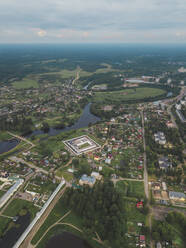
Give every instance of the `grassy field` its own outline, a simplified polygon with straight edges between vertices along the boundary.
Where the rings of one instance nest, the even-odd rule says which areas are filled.
[[[11,219],[3,217],[0,216],[0,236],[3,235],[4,232],[6,227],[7,227],[7,225],[11,220]]]
[[[0,141],[2,141],[10,139],[12,136],[7,133],[8,132],[2,131],[0,133]]]
[[[74,178],[72,173],[70,173],[66,171],[62,168],[59,168],[56,172],[56,176],[60,177],[64,177],[65,180],[69,182],[70,181]]]
[[[114,71],[118,71],[117,70],[112,68],[112,66],[108,64],[103,63],[100,65],[105,67],[103,68],[98,69],[94,72],[91,72],[85,71],[80,68],[76,68],[75,70],[70,70],[64,69],[58,72],[50,72],[42,74],[44,75],[59,75],[63,78],[69,78],[76,77],[77,72],[79,71],[80,78],[81,77],[87,77],[93,75],[93,74],[106,73]]]
[[[17,81],[12,83],[13,87],[16,89],[25,89],[34,88],[38,88],[39,86],[37,82],[37,81],[26,78],[21,81]]]
[[[145,197],[144,188],[144,183],[139,181],[130,181],[124,180],[126,181],[121,181],[117,182],[116,186],[119,191],[125,196],[138,198],[142,198]]]
[[[85,71],[79,68],[74,69],[76,70],[70,70],[64,69],[58,72],[50,72],[42,74],[44,75],[60,75],[61,77],[66,79],[74,77],[75,78],[77,74],[78,70],[79,72],[80,77],[84,77],[92,75],[92,73],[90,72]]]
[[[93,96],[93,101],[96,102],[105,102],[109,101],[110,103],[111,99],[116,102],[120,102],[124,100],[137,100],[144,99],[150,97],[154,97],[159,96],[165,93],[165,91],[161,89],[153,88],[144,87],[140,88],[132,89],[127,89],[119,91],[107,92],[96,92],[94,98]]]
[[[45,221],[44,223],[38,231],[34,237],[31,242],[32,244],[36,244],[42,236],[47,229],[58,220],[65,214],[69,211],[65,208],[64,207],[62,203],[62,197],[55,206],[48,217]],[[67,222],[66,220],[65,218],[65,222]]]
[[[33,205],[34,204],[25,200],[18,199],[14,199],[8,206],[3,213],[5,215],[13,217],[19,214],[22,209],[25,208],[30,212],[31,216],[32,220],[33,219],[38,211],[38,208]]]
[[[101,68],[96,70],[95,73],[97,74],[102,73],[106,73],[110,72],[119,71],[117,69],[113,69],[111,65],[109,64],[103,63],[100,65],[105,67],[106,68]]]
[[[35,245],[40,239],[48,228],[57,221],[65,214],[70,210],[68,209],[67,209],[63,206],[62,197],[55,206],[50,214],[32,240],[31,243]],[[86,237],[81,233],[75,229],[71,227],[63,225],[59,225],[55,226],[48,232],[46,234],[37,246],[37,248],[42,248],[46,247],[46,244],[49,239],[53,236],[58,234],[62,234],[64,231],[72,233],[75,235],[79,236],[81,238],[85,239]],[[66,216],[62,222],[69,223],[73,224],[74,225],[80,229],[82,229],[82,218],[76,215],[72,212],[67,216]],[[101,248],[101,246],[96,242],[92,240],[89,240],[89,243],[95,248]]]

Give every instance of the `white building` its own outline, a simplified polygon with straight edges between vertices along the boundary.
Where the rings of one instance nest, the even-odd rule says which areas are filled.
[[[17,179],[15,183],[0,199],[0,208],[3,207],[3,206],[10,198],[18,189],[23,183],[25,181],[22,179],[18,179],[18,181]]]
[[[95,177],[97,181],[98,180],[101,180],[102,179],[102,175],[101,175],[97,172],[92,172],[91,175],[91,177]]]

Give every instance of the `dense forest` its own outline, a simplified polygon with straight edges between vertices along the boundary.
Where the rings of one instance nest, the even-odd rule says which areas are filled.
[[[106,181],[103,183],[97,183],[93,188],[87,187],[89,186],[78,189],[69,188],[66,192],[63,198],[63,204],[64,204],[74,211],[77,215],[82,217],[83,221],[84,229],[88,236],[95,236],[96,231],[104,242],[107,248],[110,246],[116,248],[127,247],[125,238],[126,226],[126,220],[124,203],[120,193],[118,193],[114,187],[113,183],[110,181]]]
[[[92,72],[104,67],[101,63],[107,63],[111,65],[113,69],[116,69],[124,72],[124,77],[133,77],[145,75],[154,76],[162,75],[166,72],[170,73],[171,77],[176,81],[185,79],[185,74],[178,73],[176,69],[186,65],[185,52],[181,47],[149,46],[122,45],[118,46],[112,45],[102,45],[99,44],[95,45],[16,45],[13,46],[9,45],[0,45],[0,83],[10,83],[15,80],[20,80],[31,74],[38,74],[50,72],[56,72],[64,69],[73,70],[77,68],[77,66],[81,67],[84,71]],[[98,81],[98,78],[95,74],[93,80]]]

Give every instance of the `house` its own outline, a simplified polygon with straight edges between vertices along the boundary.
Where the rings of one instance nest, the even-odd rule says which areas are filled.
[[[140,235],[139,239],[140,245],[140,247],[145,247],[146,246],[145,243],[146,238],[145,240],[145,235]]]
[[[174,124],[170,121],[167,121],[166,124],[168,128],[174,128]]]
[[[183,193],[179,192],[169,191],[169,196],[170,200],[179,201],[180,201],[184,202],[186,199],[186,195]]]
[[[160,190],[161,185],[159,184],[161,183],[155,182],[153,184],[153,189],[156,190]]]
[[[106,158],[105,161],[106,164],[111,164],[111,159],[110,158]]]
[[[137,208],[143,208],[143,202],[141,201],[136,204]]]
[[[160,157],[158,161],[160,169],[165,170],[169,169],[167,168],[172,168],[172,164],[173,163],[169,162],[169,158],[167,157],[161,157],[161,159]]]
[[[165,136],[163,132],[158,132],[154,134],[155,142],[160,143],[158,144],[165,145],[166,144],[166,140]]]
[[[96,178],[91,176],[87,176],[85,173],[84,176],[83,174],[79,181],[79,184],[82,185],[86,185],[93,186],[95,184],[96,180]]]
[[[162,185],[163,191],[166,191],[167,189],[166,183],[164,182],[162,182]]]
[[[159,241],[156,245],[156,248],[162,248],[162,246],[160,242]]]
[[[91,177],[95,177],[97,181],[98,180],[101,180],[102,179],[102,175],[101,175],[97,172],[92,172],[91,175]]]
[[[95,154],[94,159],[95,161],[99,161],[100,159],[100,157],[96,155]]]

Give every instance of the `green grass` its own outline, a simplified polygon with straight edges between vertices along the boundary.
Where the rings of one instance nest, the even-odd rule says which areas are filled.
[[[8,206],[3,213],[5,215],[13,217],[19,214],[22,209],[24,208],[28,209],[29,213],[30,211],[31,217],[33,219],[38,211],[38,208],[33,205],[34,204],[25,200],[18,199],[14,199]]]
[[[138,198],[143,198],[145,197],[144,188],[144,183],[139,181],[140,182],[136,181],[131,181],[123,180],[125,181],[120,181],[116,183],[116,186],[117,188],[123,195],[124,196]]]
[[[55,206],[51,212],[48,217],[35,235],[31,242],[32,244],[36,244],[42,236],[47,229],[58,220],[65,214],[68,212],[68,209],[64,208],[64,207],[62,203],[62,197]]]
[[[35,235],[31,242],[31,243],[35,245],[40,239],[48,228],[57,221],[65,214],[70,210],[68,208],[67,210],[64,206],[61,198],[55,206],[51,212],[48,217]],[[49,239],[55,235],[60,234],[65,231],[72,233],[75,235],[79,236],[81,238],[85,239],[84,235],[75,229],[68,226],[62,225],[57,225],[59,226],[55,226],[48,232],[46,234],[39,244],[38,243],[37,248],[42,248],[46,247],[46,244]],[[64,218],[62,222],[69,223],[71,223],[81,229],[82,229],[82,217],[75,215],[72,211],[68,216]],[[89,243],[95,248],[101,248],[101,246],[96,242],[92,240],[89,240]]]
[[[26,78],[21,81],[17,81],[12,83],[13,87],[16,89],[25,89],[34,88],[38,88],[39,86],[37,82],[37,81]]]
[[[3,217],[0,216],[0,235],[1,237],[4,233],[8,223],[11,222],[11,219]]]
[[[167,92],[161,89],[155,88],[142,87],[142,88],[131,89],[127,89],[119,91],[107,92],[96,92],[94,98],[93,96],[93,101],[96,102],[106,102],[111,100],[115,102],[118,102],[126,100],[137,100],[144,99],[150,97],[155,97],[165,94],[163,93]]]
[[[59,168],[56,173],[56,176],[60,177],[64,177],[65,180],[69,182],[70,181],[74,178],[73,175],[73,174],[63,170],[63,168]]]
[[[79,76],[82,77],[86,77],[90,76],[94,74],[106,73],[114,71],[119,71],[117,70],[112,68],[112,66],[108,64],[103,63],[100,65],[105,67],[103,68],[97,69],[95,72],[91,72],[85,71],[80,68],[76,68],[75,70],[70,70],[64,69],[58,72],[50,72],[42,74],[43,75],[59,75],[63,78],[70,78],[74,77],[75,78],[77,74],[78,70],[79,72]]]
[[[2,141],[10,139],[12,136],[7,133],[8,132],[2,131],[0,133],[0,141]]]
[[[146,217],[143,213],[142,214],[138,208],[137,210],[136,204],[135,202],[127,201],[126,202],[126,212],[127,220],[135,223],[141,222],[145,223],[146,219]]]
[[[105,73],[111,72],[118,71],[117,69],[113,69],[111,65],[104,63],[103,63],[100,65],[105,67],[106,68],[101,68],[96,70],[95,72],[96,74]]]

